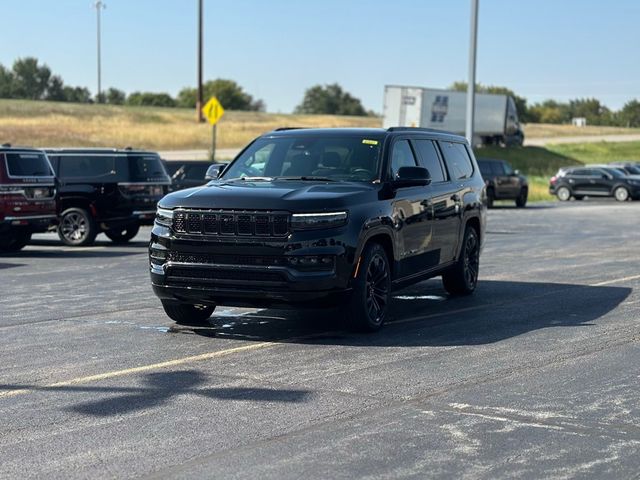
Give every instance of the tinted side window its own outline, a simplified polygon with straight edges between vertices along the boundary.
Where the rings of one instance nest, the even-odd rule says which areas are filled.
[[[408,140],[400,140],[395,143],[392,150],[391,167],[391,172],[392,178],[395,178],[400,168],[406,166],[416,166],[417,164]]]
[[[205,175],[209,165],[191,165],[188,169],[186,174],[186,178],[197,180],[204,180]]]
[[[490,162],[480,160],[478,162],[481,173],[484,177],[488,177],[492,176],[493,173],[492,168],[492,163]]]
[[[415,140],[414,144],[418,152],[421,163],[422,166],[428,169],[433,183],[446,181],[447,179],[442,167],[435,145],[432,140]]]
[[[116,174],[116,166],[115,157],[111,156],[73,155],[71,156],[60,156],[59,175],[63,177],[77,178],[78,177],[108,177]]]
[[[453,178],[460,180],[470,178],[473,173],[473,166],[471,162],[471,159],[464,144],[452,142],[440,142],[440,144],[445,161],[449,171]]]

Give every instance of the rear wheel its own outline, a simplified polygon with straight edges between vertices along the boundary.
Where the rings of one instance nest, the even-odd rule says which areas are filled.
[[[105,235],[111,240],[115,243],[126,243],[135,237],[139,231],[141,225],[137,224],[133,224],[122,228],[112,229],[105,231]]]
[[[29,242],[31,238],[31,232],[12,232],[0,238],[0,252],[16,252],[20,250],[26,246]]]
[[[566,187],[562,186],[557,189],[556,194],[557,198],[561,201],[566,201],[570,200],[571,196],[571,191]]]
[[[385,321],[391,297],[391,275],[389,263],[385,250],[378,243],[371,243],[366,246],[360,258],[357,275],[353,284],[353,292],[346,311],[347,319],[352,329],[364,332],[371,332],[379,330]]]
[[[614,191],[614,196],[617,201],[622,202],[626,201],[628,200],[630,195],[628,190],[624,187],[617,187]]]
[[[85,246],[92,245],[98,232],[96,224],[87,210],[79,208],[70,208],[61,213],[58,229],[58,233],[59,237],[64,244],[71,246]]]
[[[518,208],[522,208],[526,206],[527,201],[528,197],[528,190],[525,188],[523,188],[520,193],[516,199],[515,203]]]
[[[478,233],[474,227],[467,226],[464,237],[460,256],[455,265],[448,271],[442,275],[443,285],[447,292],[453,295],[467,295],[473,293],[476,289],[479,271],[479,266],[480,244]]]
[[[179,324],[203,324],[210,317],[215,309],[216,306],[183,304],[170,302],[162,300],[162,305],[165,312],[172,320]]]

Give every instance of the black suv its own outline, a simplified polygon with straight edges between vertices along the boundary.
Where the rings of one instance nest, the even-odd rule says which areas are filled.
[[[617,201],[625,201],[631,198],[640,198],[640,175],[627,175],[617,167],[576,167],[562,168],[550,180],[549,192],[560,200],[567,201],[573,196],[576,200],[581,200],[586,196],[614,197]]]
[[[342,306],[353,326],[360,330],[377,330],[387,316],[392,290],[442,274],[445,289],[452,294],[469,294],[476,289],[481,247],[484,238],[486,211],[485,186],[472,153],[463,137],[434,130],[396,127],[388,129],[283,129],[263,135],[247,146],[222,172],[219,178],[202,187],[175,192],[160,200],[150,245],[150,269],[152,285],[168,316],[178,322],[205,321],[217,305],[264,307],[283,305],[306,307]]]
[[[141,224],[152,224],[157,203],[168,191],[170,180],[158,155],[152,152],[127,149],[48,149],[47,153],[56,173],[59,183],[57,199],[59,220],[58,233],[63,243],[73,246],[89,245],[93,243],[97,234],[103,232],[113,241],[117,243],[127,242],[136,235]]]
[[[523,176],[516,170],[514,170],[508,162],[501,160],[482,158],[478,158],[479,167],[487,186],[487,192],[488,206],[492,208],[494,200],[515,200],[516,207],[525,207],[528,199],[528,185],[527,178]]]
[[[189,160],[185,161],[171,160],[172,161],[164,160],[163,162],[168,173],[171,179],[170,191],[174,191],[203,185],[209,181],[205,179],[208,170],[213,165],[223,166],[223,164],[219,164],[204,160]]]

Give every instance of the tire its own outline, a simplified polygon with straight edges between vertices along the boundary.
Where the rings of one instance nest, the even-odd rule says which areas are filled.
[[[519,208],[523,208],[526,206],[528,198],[528,190],[524,188],[523,188],[520,193],[515,202],[517,207]]]
[[[561,186],[563,187],[559,187],[556,191],[556,194],[557,198],[561,201],[566,201],[570,200],[571,196],[571,192],[568,187]]]
[[[346,310],[347,320],[351,329],[360,332],[374,332],[380,329],[385,321],[391,298],[391,274],[388,257],[382,246],[377,243],[371,243],[366,245],[360,258],[357,276],[353,282],[353,291]]]
[[[629,191],[624,187],[616,187],[614,191],[614,196],[617,201],[622,202],[626,201],[629,199],[630,195]]]
[[[491,188],[487,189],[487,207],[489,208],[493,208],[494,203],[495,199],[495,193],[493,189],[494,188]]]
[[[121,244],[126,243],[135,237],[139,231],[141,225],[137,224],[133,224],[124,228],[108,230],[104,232],[106,236],[116,244]]]
[[[183,304],[165,301],[163,299],[162,304],[165,313],[178,324],[195,325],[206,323],[207,319],[209,319],[216,307],[214,306]]]
[[[70,208],[61,213],[58,229],[58,234],[60,239],[65,245],[72,246],[87,246],[93,244],[96,236],[98,232],[96,223],[87,210],[80,208]]]
[[[467,225],[464,236],[460,256],[455,265],[449,270],[443,274],[442,279],[445,290],[452,295],[468,295],[474,292],[477,285],[479,269],[479,263],[480,243],[478,234],[475,228]]]
[[[0,253],[4,253],[15,252],[19,251],[27,245],[31,239],[31,232],[12,232],[14,233],[9,233],[6,237],[0,238]]]

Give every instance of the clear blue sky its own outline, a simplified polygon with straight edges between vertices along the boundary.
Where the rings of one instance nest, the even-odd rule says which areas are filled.
[[[442,87],[466,78],[469,35],[469,0],[205,0],[205,78],[225,77],[238,81],[251,95],[265,100],[268,111],[291,112],[309,85],[337,82],[362,100],[366,107],[381,112],[384,84],[403,84]],[[640,98],[640,0],[480,0],[478,65],[477,78],[481,83],[508,86],[533,103],[548,98],[564,100],[579,97],[596,97],[615,110],[632,98]],[[137,90],[176,92],[195,83],[196,0],[106,0],[107,8],[103,15],[103,87],[114,86],[129,92]],[[96,91],[95,12],[91,7],[92,0],[1,0],[0,63],[9,67],[16,57],[36,56],[62,76],[67,84],[86,86]]]

